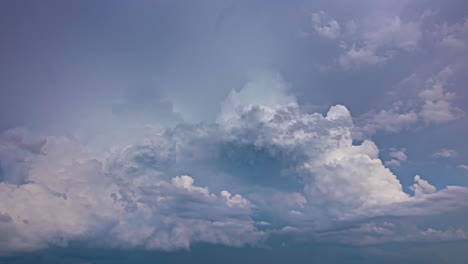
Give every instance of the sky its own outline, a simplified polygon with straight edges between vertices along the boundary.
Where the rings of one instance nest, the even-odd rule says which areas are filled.
[[[468,262],[468,115],[468,3],[463,0],[415,0],[281,1],[277,0],[121,1],[6,0],[0,2],[0,229],[0,263],[96,264],[115,263],[464,263]]]

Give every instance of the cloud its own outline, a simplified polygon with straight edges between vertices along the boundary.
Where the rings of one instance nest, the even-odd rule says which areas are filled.
[[[407,160],[407,156],[405,152],[406,150],[405,148],[399,149],[399,150],[395,148],[391,148],[389,154],[389,156],[394,159],[389,160],[391,161],[387,161],[386,160],[385,165],[390,166],[400,166],[402,162]]]
[[[354,20],[348,28],[350,28],[352,36],[358,34],[357,40],[344,40],[344,44],[345,52],[338,58],[338,62],[341,67],[347,70],[353,69],[354,70],[367,66],[382,64],[392,58],[395,51],[405,51],[409,52],[414,50],[422,37],[422,31],[419,21],[403,21],[399,16],[384,19],[372,25],[359,24],[357,27]]]
[[[448,158],[453,157],[457,155],[457,151],[452,149],[442,149],[432,154],[432,157],[436,157]]]
[[[353,136],[357,139],[363,139],[368,137],[374,134],[378,131],[383,131],[391,133],[395,133],[400,131],[410,126],[418,121],[418,114],[413,111],[410,111],[406,113],[398,113],[398,109],[394,109],[390,110],[370,111],[361,116],[358,121],[356,127],[353,131]]]
[[[313,13],[311,14],[311,18],[312,26],[316,33],[322,37],[325,38],[332,39],[336,39],[339,37],[340,33],[340,24],[335,20],[331,18],[328,14],[323,11],[319,11],[321,12]]]
[[[410,188],[415,194],[416,197],[421,196],[425,194],[430,194],[435,192],[436,190],[436,188],[425,180],[421,179],[422,178],[418,175],[416,175],[414,179],[415,180],[415,184],[413,184]]]
[[[419,227],[413,224],[409,224],[405,222],[391,222],[383,220],[366,223],[363,223],[341,231],[325,233],[321,234],[322,239],[332,241],[341,240],[347,243],[360,246],[371,245],[375,245],[387,243],[404,242],[436,242],[449,241],[468,240],[468,231],[462,228],[454,228],[452,227],[443,229],[425,228]]]
[[[2,172],[0,175],[0,180],[8,183],[17,184],[25,183],[29,166],[29,161],[36,155],[41,154],[41,150],[46,141],[45,139],[38,139],[32,136],[27,135],[25,131],[18,129],[11,130],[8,130],[0,134],[0,171]]]
[[[401,162],[398,160],[393,159],[389,161],[387,161],[386,160],[385,165],[391,167],[396,167],[401,166]]]
[[[395,133],[415,124],[419,121],[424,121],[427,125],[432,124],[443,124],[461,117],[465,113],[460,108],[454,105],[455,93],[446,90],[449,85],[449,81],[455,73],[452,66],[446,66],[436,74],[429,77],[424,83],[424,87],[418,94],[418,99],[416,102],[409,100],[395,102],[390,110],[371,110],[361,115],[356,122],[356,126],[353,131],[353,137],[357,139],[365,139],[380,131]],[[412,86],[421,86],[420,82],[416,81],[417,77],[413,75],[404,82]],[[401,107],[406,104],[406,109]]]
[[[390,157],[394,158],[401,161],[405,161],[407,160],[407,156],[405,152],[406,150],[405,148],[399,149],[399,150],[395,148],[391,148],[389,153]]]
[[[134,247],[139,246],[149,249],[171,250],[188,247],[194,242],[217,243],[234,246],[256,243],[262,239],[262,232],[256,230],[250,216],[250,203],[238,194],[232,195],[226,190],[221,191],[219,195],[209,192],[208,188],[195,186],[193,177],[187,176],[168,177],[164,170],[173,157],[172,150],[163,139],[158,138],[146,145],[136,145],[115,151],[104,159],[89,149],[66,138],[49,137],[42,150],[44,154],[32,158],[26,184],[19,185],[0,183],[2,203],[0,209],[5,219],[12,219],[0,223],[3,236],[0,240],[2,254],[40,249],[49,245],[64,246],[71,240],[91,239],[95,245],[122,247]]]
[[[444,123],[456,119],[461,114],[461,110],[451,104],[455,96],[455,93],[445,91],[449,78],[453,75],[453,71],[451,67],[447,66],[434,76],[428,79],[426,83],[426,89],[419,93],[419,97],[424,101],[420,114],[425,121],[429,123]]]
[[[437,44],[443,48],[447,48],[453,50],[463,50],[467,48],[468,34],[468,18],[465,18],[463,22],[451,24],[444,23],[435,26],[433,30],[433,34],[436,40]]]
[[[133,137],[129,140],[112,144],[104,150],[65,137],[51,136],[31,144],[10,130],[2,134],[3,145],[16,151],[0,152],[8,163],[15,163],[17,155],[26,163],[20,173],[25,181],[18,185],[4,181],[0,183],[0,242],[1,254],[41,249],[50,246],[65,246],[72,241],[85,241],[90,245],[125,248],[141,247],[146,249],[161,250],[187,249],[194,243],[204,242],[231,246],[260,245],[268,236],[282,233],[309,235],[315,239],[325,239],[320,234],[327,230],[339,228],[344,225],[371,225],[373,218],[384,217],[392,225],[391,216],[416,216],[433,215],[466,207],[467,188],[453,186],[437,191],[433,185],[418,176],[410,188],[415,196],[406,193],[397,176],[385,167],[379,156],[379,149],[373,141],[353,142],[352,133],[355,127],[349,110],[343,105],[332,106],[326,114],[303,112],[297,100],[288,90],[289,85],[279,74],[265,73],[248,82],[240,91],[233,91],[228,95],[215,124],[182,124],[164,131]],[[260,187],[246,185],[240,178],[230,179],[243,173],[241,163],[237,173],[227,173],[219,163],[237,161],[260,166],[279,168],[282,173],[270,174],[258,179]],[[266,160],[266,164],[257,164],[259,159],[239,158],[247,153],[233,151],[234,159],[224,159],[225,148],[240,149],[245,148]],[[420,236],[420,229],[410,230],[414,239],[457,237],[458,231],[450,231],[456,235],[446,235],[424,228],[432,235]],[[267,185],[277,177],[282,177],[298,186],[295,191],[286,191],[277,186]],[[407,160],[403,149],[393,149],[390,156],[399,161]],[[347,227],[343,229],[356,234],[356,238],[366,238],[368,231]],[[215,173],[217,185],[206,186],[213,183],[203,173]],[[336,236],[334,242],[349,242],[341,236]],[[377,236],[382,229],[371,228]]]
[[[457,167],[461,168],[465,170],[468,170],[468,165],[462,164],[458,165]]]
[[[388,58],[375,54],[375,51],[365,47],[359,48],[353,46],[337,59],[340,66],[347,70],[352,69],[358,69],[363,66],[370,65],[375,65],[382,64],[388,60]]]
[[[288,95],[286,89],[275,89],[275,92],[281,93],[288,99],[282,108],[272,100],[270,104],[237,106],[241,110],[227,119],[219,118],[227,123],[219,123],[224,130],[223,134],[229,141],[238,144],[252,144],[258,149],[267,149],[271,155],[287,159],[298,175],[304,185],[304,206],[289,210],[288,217],[282,219],[288,231],[298,234],[304,232],[316,237],[319,230],[330,228],[344,222],[369,221],[374,217],[388,218],[391,223],[391,216],[411,216],[434,215],[464,207],[468,192],[464,187],[450,187],[437,191],[435,187],[419,176],[414,177],[415,184],[409,187],[414,196],[405,193],[397,177],[383,165],[378,157],[379,151],[376,145],[370,140],[365,140],[360,144],[353,144],[351,134],[354,128],[353,121],[346,107],[339,105],[331,107],[326,115],[302,113],[295,100]],[[392,149],[390,155],[396,161],[401,162],[407,159],[404,149]],[[249,90],[263,90],[262,83],[254,81],[243,88]],[[429,237],[419,236],[420,230],[412,230],[410,240],[430,240]],[[314,226],[308,225],[308,219],[314,219]],[[241,92],[254,94],[254,91],[241,91]],[[355,237],[366,236],[357,233]],[[335,242],[343,241],[341,236]],[[434,240],[440,239],[433,235]]]
[[[245,105],[237,115],[229,115],[230,118],[220,118],[227,123],[220,123],[227,132],[223,133],[231,140],[239,141],[245,144],[252,144],[258,148],[266,148],[273,152],[284,152],[288,155],[296,155],[300,153],[304,159],[297,166],[305,185],[304,190],[307,198],[318,204],[328,202],[334,202],[343,206],[343,210],[355,208],[380,205],[406,199],[407,195],[401,191],[401,186],[396,177],[377,159],[378,149],[372,141],[366,141],[361,145],[352,145],[351,130],[353,126],[352,119],[346,107],[339,105],[331,107],[326,116],[315,113],[311,114],[301,113],[295,102],[291,101],[282,108],[278,108],[276,102],[260,105]],[[262,83],[253,83],[245,87],[243,92],[252,94],[255,89],[263,90]]]

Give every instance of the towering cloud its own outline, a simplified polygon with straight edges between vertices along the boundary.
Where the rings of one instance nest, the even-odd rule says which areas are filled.
[[[286,233],[298,233],[326,241],[357,243],[344,237],[351,233],[355,237],[366,237],[365,243],[378,243],[397,240],[394,236],[396,226],[408,229],[408,240],[462,239],[466,237],[462,227],[447,230],[410,228],[406,222],[393,223],[391,216],[418,216],[438,214],[464,207],[468,193],[466,188],[453,186],[440,191],[418,175],[410,189],[414,195],[404,192],[401,182],[380,160],[378,147],[369,139],[357,144],[353,139],[353,120],[347,108],[342,105],[332,106],[326,114],[303,112],[297,99],[291,94],[287,84],[278,73],[263,73],[238,91],[234,90],[227,97],[215,124],[183,124],[165,131],[152,133],[131,143],[115,143],[104,150],[64,137],[51,136],[42,140],[30,141],[18,130],[5,131],[1,137],[2,168],[5,174],[0,185],[0,231],[3,235],[0,241],[2,254],[40,249],[49,246],[64,246],[71,241],[94,241],[88,243],[109,247],[143,247],[147,249],[168,250],[189,248],[193,243],[202,242],[233,246],[260,245],[268,236]],[[207,180],[198,172],[196,177],[188,175],[191,169],[203,167],[205,172],[216,171],[219,182],[229,182],[225,172],[219,164],[230,160],[222,160],[226,148],[250,149],[256,155],[265,157],[267,167],[280,160],[288,182],[302,186],[294,192],[249,187],[239,181],[233,186],[240,194],[215,184],[209,188],[219,189],[213,192],[207,187],[199,186],[197,178]],[[406,160],[406,155],[401,151],[394,151],[390,155],[399,160]],[[275,223],[268,223],[268,217],[282,220]],[[340,232],[331,234],[327,231],[340,227]],[[272,180],[274,176],[268,174],[264,181]],[[180,169],[188,172],[179,175]],[[388,219],[381,223],[378,218]]]

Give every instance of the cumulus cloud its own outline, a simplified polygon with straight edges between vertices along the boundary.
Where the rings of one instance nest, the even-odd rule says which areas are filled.
[[[104,151],[65,137],[48,137],[36,144],[29,144],[10,130],[0,137],[5,141],[2,145],[14,150],[10,159],[1,159],[14,164],[19,156],[27,164],[19,174],[25,181],[18,185],[4,181],[0,183],[0,246],[2,254],[39,249],[50,245],[65,246],[69,241],[82,240],[108,247],[142,247],[147,249],[168,250],[187,248],[196,242],[215,243],[232,246],[257,245],[271,235],[283,232],[290,234],[303,233],[319,238],[323,230],[337,228],[344,223],[367,223],[376,217],[433,215],[466,206],[468,192],[466,188],[453,186],[437,191],[435,187],[417,175],[411,189],[415,196],[406,193],[398,178],[380,160],[378,147],[370,139],[356,145],[351,134],[355,127],[350,113],[344,105],[332,106],[326,114],[303,112],[296,98],[289,93],[287,82],[276,73],[266,73],[249,82],[240,90],[231,92],[222,106],[222,110],[215,124],[183,124],[160,133],[150,134],[131,143],[111,145]],[[218,163],[222,158],[222,148],[250,147],[251,151],[270,157],[272,162],[281,161],[287,180],[295,183],[301,188],[290,192],[273,188],[250,188],[239,181],[230,188],[210,188],[196,184],[203,174],[177,173],[183,167],[184,171],[190,170],[190,163],[209,167],[218,173],[218,181],[222,183],[225,178]],[[377,236],[383,229],[366,227],[365,230],[344,228],[350,232],[357,232],[356,237],[366,237],[366,230],[374,230]],[[399,161],[407,160],[403,149],[393,149],[390,156]],[[447,234],[424,229],[431,234],[422,237],[453,237]],[[336,241],[347,242],[340,235]],[[0,152],[8,157],[9,151]],[[274,179],[271,174],[265,181]],[[422,238],[414,233],[415,240]],[[8,170],[9,175],[18,170]]]
[[[238,140],[245,143],[254,145],[259,148],[266,148],[273,152],[285,152],[289,154],[296,155],[300,153],[303,159],[297,166],[305,185],[304,189],[306,196],[316,204],[332,202],[346,210],[352,208],[370,207],[407,199],[407,195],[401,191],[401,186],[396,178],[382,163],[378,158],[378,150],[373,142],[367,141],[357,146],[352,144],[351,130],[353,126],[352,118],[346,107],[339,105],[330,108],[326,116],[315,113],[311,114],[302,114],[294,101],[289,101],[283,109],[278,109],[276,103],[245,106],[243,112],[226,119],[228,124],[220,123],[226,130],[225,134],[232,140]],[[257,89],[257,85],[245,86],[246,94],[251,89]]]
[[[244,110],[234,115],[230,115],[230,119],[220,119],[226,120],[227,124],[221,123],[227,138],[240,144],[252,144],[258,148],[267,148],[272,155],[279,155],[290,158],[304,184],[304,192],[308,205],[312,207],[319,205],[327,210],[326,214],[331,214],[339,218],[345,218],[351,215],[371,211],[382,211],[385,206],[408,203],[414,199],[402,191],[402,187],[396,176],[386,168],[378,157],[379,150],[372,141],[366,140],[358,145],[353,145],[351,133],[354,127],[352,118],[346,107],[338,105],[331,108],[325,116],[317,113],[307,114],[301,112],[295,100],[289,96],[285,107],[281,108],[275,103],[260,105],[250,105],[239,108]],[[415,193],[427,195],[433,191],[431,185],[418,176],[415,180],[416,184],[412,187]],[[401,162],[407,159],[404,149],[395,149],[390,155]],[[264,89],[260,83],[252,82],[252,85],[248,85],[243,89]]]
[[[49,137],[42,149],[44,154],[32,158],[26,184],[19,185],[0,183],[2,203],[0,209],[5,220],[0,223],[3,236],[0,240],[2,254],[18,251],[36,250],[51,245],[66,245],[70,240],[94,239],[96,244],[102,244],[106,246],[127,247],[140,246],[149,249],[159,249],[170,250],[189,247],[192,242],[219,243],[234,246],[257,243],[263,237],[262,233],[256,230],[250,216],[250,203],[238,194],[232,195],[224,189],[219,195],[209,192],[208,188],[195,186],[193,178],[185,175],[169,178],[163,170],[173,157],[167,143],[131,146],[114,152],[103,159],[85,147],[65,138]]]
[[[313,13],[311,14],[311,18],[312,26],[316,33],[322,37],[325,38],[332,39],[336,39],[339,37],[340,33],[340,24],[335,20],[331,18],[328,14],[323,11],[319,11],[321,12]]]

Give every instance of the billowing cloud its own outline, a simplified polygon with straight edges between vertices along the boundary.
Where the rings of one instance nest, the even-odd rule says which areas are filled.
[[[275,101],[268,105],[238,105],[236,114],[231,114],[220,123],[228,140],[243,144],[252,144],[258,149],[267,149],[270,155],[279,156],[283,159],[290,159],[291,164],[304,185],[304,194],[307,201],[305,208],[294,210],[300,213],[303,220],[309,217],[316,220],[317,225],[324,224],[331,219],[350,219],[368,214],[373,215],[383,215],[398,212],[402,214],[411,213],[406,208],[422,202],[436,194],[435,188],[426,181],[417,176],[411,189],[415,194],[414,198],[404,192],[400,183],[396,176],[384,166],[378,157],[379,151],[376,145],[368,139],[359,144],[354,144],[351,135],[354,128],[352,117],[346,107],[339,105],[331,107],[325,116],[317,113],[309,114],[302,113],[295,100],[286,93],[282,98],[290,98],[285,103],[285,107],[280,108]],[[253,82],[243,88],[242,93],[254,93],[250,89],[264,89],[261,83]],[[402,149],[393,151],[391,156],[400,161],[406,160],[406,155]],[[466,194],[449,198],[459,201],[465,199]],[[429,213],[423,206],[418,213]],[[322,223],[318,219],[329,219]],[[442,210],[435,210],[431,213],[439,212]],[[441,195],[447,191],[442,189]],[[276,91],[286,91],[277,88]]]
[[[19,185],[0,183],[2,221],[0,223],[3,236],[0,240],[2,255],[10,252],[40,249],[49,245],[62,246],[73,240],[92,239],[96,245],[123,247],[143,247],[149,249],[169,250],[189,247],[192,242],[205,242],[239,246],[246,244],[255,244],[263,238],[262,233],[256,230],[250,216],[251,203],[241,196],[224,190],[217,194],[210,193],[207,188],[194,185],[194,179],[185,175],[170,178],[163,171],[172,162],[174,151],[164,140],[157,138],[145,145],[135,145],[115,151],[103,158],[88,148],[64,138],[49,137],[38,155],[31,159],[26,184]]]
[[[215,124],[185,124],[140,138],[131,143],[116,142],[104,150],[64,137],[48,137],[35,143],[27,143],[18,131],[8,131],[1,135],[7,150],[1,152],[3,160],[14,168],[19,158],[23,163],[20,170],[8,169],[5,179],[18,178],[25,179],[19,183],[0,182],[0,225],[2,254],[40,249],[50,245],[64,246],[71,241],[88,241],[99,246],[169,250],[189,248],[193,243],[203,242],[233,246],[258,245],[271,235],[288,233],[306,235],[321,240],[352,243],[341,236],[325,236],[321,234],[351,223],[352,227],[342,228],[343,232],[351,232],[357,238],[361,236],[366,238],[394,232],[392,216],[415,216],[434,215],[466,207],[467,188],[453,186],[437,191],[435,187],[419,176],[415,176],[415,184],[410,186],[411,194],[407,193],[397,177],[380,160],[378,147],[373,141],[353,142],[354,123],[349,110],[343,105],[332,106],[325,115],[318,113],[305,113],[281,76],[274,73],[264,73],[244,86],[241,90],[231,92],[224,103]],[[217,182],[228,182],[228,176],[235,176],[240,173],[225,172],[220,163],[233,161],[224,159],[226,148],[247,149],[271,162],[263,166],[270,167],[276,162],[281,162],[281,173],[258,179],[265,185],[276,177],[283,177],[301,187],[294,191],[281,190],[274,187],[253,188],[242,183],[240,179],[231,186],[200,186],[197,179],[208,181],[201,172],[191,177],[190,169],[207,167],[203,172],[216,172]],[[441,230],[432,227],[423,229],[408,229],[409,240],[465,239],[463,227]],[[395,150],[389,155],[399,161],[407,160],[403,149]],[[386,218],[387,224],[378,227],[371,220],[378,217]],[[256,167],[258,159],[249,160],[245,156],[241,161],[250,162]],[[371,238],[367,243],[379,243],[383,240]],[[247,152],[227,152],[239,156]],[[383,241],[395,241],[391,237]]]

